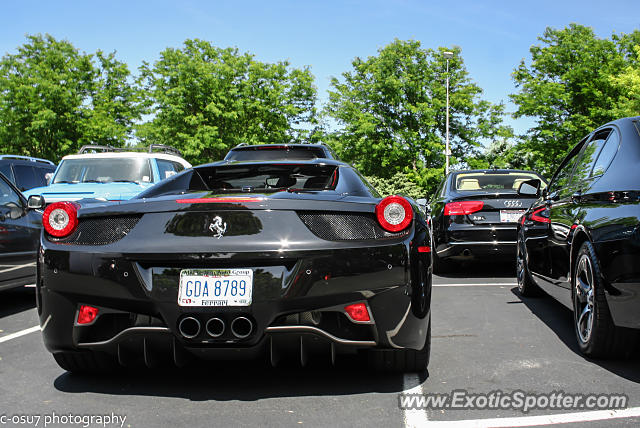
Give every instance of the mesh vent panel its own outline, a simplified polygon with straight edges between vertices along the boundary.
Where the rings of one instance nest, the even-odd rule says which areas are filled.
[[[129,215],[127,216],[86,218],[80,218],[78,228],[71,236],[60,239],[56,239],[52,237],[47,238],[54,242],[66,243],[80,245],[106,245],[117,241],[121,239],[129,233],[137,223],[142,215]]]
[[[409,233],[409,229],[395,233],[388,232],[381,228],[373,214],[363,213],[313,212],[298,212],[299,216],[305,225],[317,236],[323,239],[333,241],[358,240],[363,240],[393,238],[401,237]]]

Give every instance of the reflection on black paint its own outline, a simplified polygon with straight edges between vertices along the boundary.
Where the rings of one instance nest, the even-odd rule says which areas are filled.
[[[230,236],[253,235],[260,233],[263,228],[261,221],[251,212],[222,211],[220,212],[191,212],[176,214],[167,224],[165,228],[166,232],[179,236],[212,236],[215,234],[209,228],[212,223],[214,218],[219,216],[227,226],[224,236]]]

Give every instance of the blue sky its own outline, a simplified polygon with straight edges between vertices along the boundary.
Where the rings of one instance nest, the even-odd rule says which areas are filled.
[[[628,33],[640,28],[637,0],[611,0],[608,5],[603,1],[545,0],[528,1],[466,0],[451,1],[387,0],[342,0],[199,1],[193,0],[153,1],[44,1],[22,0],[2,2],[3,24],[0,28],[0,54],[13,53],[25,41],[25,34],[48,33],[59,39],[67,39],[84,52],[117,51],[118,59],[125,61],[134,73],[143,60],[154,62],[165,47],[179,47],[186,38],[201,38],[221,47],[233,46],[256,55],[257,59],[268,62],[287,59],[295,66],[311,66],[321,99],[325,98],[330,78],[348,70],[353,57],[375,55],[377,50],[395,38],[420,40],[423,46],[429,48],[458,45],[472,79],[485,90],[484,97],[494,102],[508,101],[508,94],[515,91],[510,75],[521,59],[529,59],[529,48],[546,27],[563,28],[573,22],[593,27],[599,37],[610,37],[613,32]],[[525,119],[508,122],[520,133],[533,122]]]

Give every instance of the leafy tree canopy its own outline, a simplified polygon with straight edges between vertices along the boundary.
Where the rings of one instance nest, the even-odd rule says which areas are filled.
[[[422,48],[419,41],[406,41],[396,40],[378,51],[378,55],[366,59],[354,58],[351,70],[342,74],[342,79],[332,78],[327,107],[325,113],[338,122],[342,128],[327,138],[338,151],[342,158],[356,165],[364,174],[389,179],[399,172],[408,174],[423,185],[422,193],[432,190],[443,176],[446,123],[446,61],[442,54],[448,49],[442,48],[435,50]],[[482,91],[469,77],[458,49],[452,49],[455,57],[449,61],[450,93],[450,135],[453,163],[476,151],[480,140],[510,135],[510,129],[501,125],[504,106],[492,104],[480,98]]]
[[[62,156],[76,151],[81,145],[90,143],[122,146],[132,135],[134,121],[140,118],[139,94],[129,81],[130,74],[126,65],[116,60],[114,53],[106,54],[100,51],[93,55],[80,52],[68,41],[59,41],[49,35],[31,35],[15,54],[6,54],[0,61],[0,143],[5,153],[28,155],[42,157],[56,161]]]
[[[591,28],[575,24],[561,30],[547,28],[539,39],[542,44],[531,46],[531,60],[528,65],[523,59],[512,75],[519,92],[510,96],[517,107],[514,117],[534,117],[538,123],[523,136],[523,141],[516,147],[516,151],[530,154],[526,158],[520,157],[524,167],[529,167],[549,176],[571,147],[596,127],[614,119],[638,114],[639,93],[636,86],[632,86],[638,77],[638,54],[635,47],[640,44],[640,30],[627,35],[614,35],[609,39],[598,39]]]
[[[313,84],[314,78],[308,68],[300,69],[294,68],[286,61],[269,64],[258,61],[248,53],[241,54],[234,48],[217,48],[205,40],[186,40],[182,49],[169,48],[161,52],[159,60],[152,66],[145,64],[141,67],[141,80],[149,96],[150,112],[156,116],[149,122],[140,127],[139,136],[148,142],[166,144],[178,147],[193,164],[221,159],[230,148],[240,143],[256,144],[263,143],[286,143],[298,141],[305,137],[305,132],[298,125],[313,121],[315,113],[316,90]]]

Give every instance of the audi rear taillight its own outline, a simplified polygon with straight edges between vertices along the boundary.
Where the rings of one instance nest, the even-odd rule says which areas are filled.
[[[405,198],[395,195],[393,196],[389,196],[381,200],[375,209],[376,216],[379,223],[382,228],[390,232],[399,232],[409,226],[413,218],[413,210],[411,205]]]
[[[45,210],[43,216],[43,225],[47,233],[52,236],[60,238],[70,235],[76,228],[78,224],[77,214],[78,204],[71,202],[57,202],[48,206]]]
[[[467,215],[479,211],[483,208],[484,204],[482,201],[461,201],[457,202],[451,202],[446,204],[444,210],[444,215]]]
[[[548,216],[548,212],[546,207],[541,207],[541,208],[534,210],[531,214],[530,219],[533,221],[543,223],[550,223],[550,219]]]

